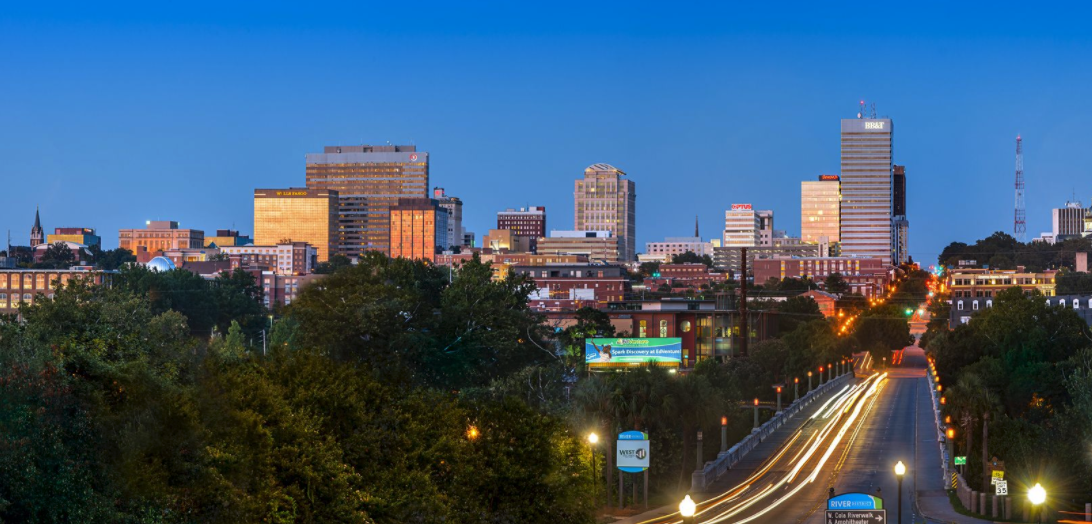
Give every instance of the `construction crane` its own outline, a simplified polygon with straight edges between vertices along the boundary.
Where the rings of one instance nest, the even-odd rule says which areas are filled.
[[[1014,237],[1021,242],[1025,242],[1026,230],[1025,208],[1024,197],[1025,185],[1023,171],[1022,144],[1022,138],[1018,135],[1016,139],[1015,180],[1015,205],[1014,228]]]

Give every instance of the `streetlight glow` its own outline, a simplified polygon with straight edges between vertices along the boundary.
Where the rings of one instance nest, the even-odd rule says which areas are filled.
[[[1036,483],[1028,492],[1028,497],[1032,504],[1037,506],[1045,502],[1046,498],[1046,494],[1045,490],[1040,483]]]
[[[597,443],[599,439],[598,435],[593,432],[588,435],[588,439],[589,443],[593,444],[593,445]]]
[[[681,516],[688,518],[694,516],[696,509],[696,505],[689,495],[686,495],[684,499],[680,502],[679,507],[679,511]]]
[[[898,461],[896,465],[894,470],[896,475],[900,476],[900,477],[904,475],[906,471],[906,468],[902,461]]]
[[[469,426],[466,434],[468,439],[472,441],[477,439],[481,435],[477,427],[472,425]]]

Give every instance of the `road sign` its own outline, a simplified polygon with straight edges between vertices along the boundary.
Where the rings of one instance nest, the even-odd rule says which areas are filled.
[[[951,485],[952,489],[957,489],[958,487],[958,474],[956,473],[952,473],[951,476]]]
[[[886,524],[886,510],[826,510],[826,524]]]
[[[954,465],[966,465],[967,461],[967,457],[965,456],[955,456],[954,459]]]
[[[995,495],[999,496],[1008,495],[1007,481],[1003,480],[998,480],[995,484]]]
[[[616,447],[616,462],[618,469],[625,472],[636,473],[644,471],[649,467],[649,442],[647,433],[636,431],[627,431],[619,434]]]
[[[995,484],[1000,481],[1004,481],[1004,471],[998,470],[994,470],[991,474],[991,484]]]
[[[883,499],[863,493],[845,493],[828,499],[828,510],[879,510],[884,509],[883,504]]]

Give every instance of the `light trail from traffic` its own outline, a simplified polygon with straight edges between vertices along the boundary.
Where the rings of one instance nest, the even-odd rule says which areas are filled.
[[[720,495],[699,503],[695,516],[698,522],[710,524],[721,523],[733,519],[732,523],[745,523],[755,520],[789,500],[818,478],[832,455],[852,428],[851,441],[855,438],[866,417],[861,413],[869,413],[878,396],[879,387],[886,381],[887,373],[875,373],[857,385],[845,387],[820,407],[807,424],[820,420],[826,421],[821,428],[805,440],[800,448],[785,465],[793,465],[789,472],[765,485],[757,481],[781,464],[787,453],[801,437],[804,428],[797,430],[785,445],[761,468],[735,487]],[[760,502],[777,493],[778,489],[793,487],[752,515],[740,516]],[[678,524],[682,522],[676,513],[647,521],[641,524]],[[811,467],[803,481],[795,482],[798,476],[811,463]],[[834,467],[839,468],[844,461],[840,459]],[[749,493],[754,487],[759,490]]]

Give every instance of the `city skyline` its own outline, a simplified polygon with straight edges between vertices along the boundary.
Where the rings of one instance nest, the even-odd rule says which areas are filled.
[[[413,24],[388,24],[403,14],[382,9],[354,25],[276,5],[266,16],[248,20],[232,9],[191,12],[179,20],[160,12],[78,8],[47,11],[20,5],[0,21],[0,42],[17,51],[0,58],[0,66],[26,72],[21,82],[0,84],[11,100],[0,140],[7,190],[22,197],[0,209],[0,234],[10,230],[14,244],[26,244],[34,206],[41,205],[44,227],[93,227],[114,247],[114,231],[161,219],[209,231],[228,228],[250,233],[253,187],[301,187],[306,154],[329,144],[417,144],[433,156],[429,182],[464,200],[464,228],[484,235],[500,210],[533,204],[562,211],[573,205],[565,185],[588,165],[603,162],[618,166],[643,188],[636,245],[689,234],[695,212],[709,237],[733,201],[776,211],[780,228],[799,235],[799,181],[838,171],[838,120],[853,117],[862,98],[900,123],[896,160],[912,169],[908,190],[913,230],[909,249],[915,260],[932,261],[948,241],[967,241],[1012,228],[1013,137],[1024,135],[1029,239],[1050,228],[1050,211],[1072,197],[1087,201],[1092,188],[1081,188],[1087,133],[1079,116],[1092,110],[1079,88],[1090,81],[1090,38],[1075,25],[1033,13],[1020,19],[1021,41],[994,41],[1014,30],[1015,20],[975,12],[977,23],[950,33],[951,22],[908,13],[882,32],[826,16],[813,28],[815,5],[788,14],[743,10],[722,27],[671,13],[642,37],[631,30],[651,24],[651,17],[597,7],[583,16],[612,15],[621,26],[592,38],[580,32],[584,18],[562,19],[553,14],[516,32],[498,21],[528,15],[516,8],[456,13],[436,5]],[[325,71],[306,81],[292,78],[300,62],[316,70],[361,55],[359,63],[401,75],[392,85],[337,82]],[[603,66],[632,82],[617,88],[570,81]],[[748,29],[773,17],[784,22],[784,29]],[[339,100],[340,111],[313,111],[323,100]],[[977,213],[956,221],[968,194]],[[428,78],[444,77],[444,96],[435,96]],[[679,85],[647,76],[652,72],[689,79]],[[466,33],[444,28],[449,20],[470,22]],[[832,58],[850,50],[858,58],[851,65]],[[578,124],[612,122],[612,133]],[[562,212],[551,227],[572,228]],[[555,41],[549,54],[536,44],[543,39]],[[940,56],[951,45],[961,50],[959,57]],[[969,41],[955,34],[974,34],[988,43]],[[365,78],[341,68],[349,80]],[[1013,78],[1012,62],[1024,72]],[[960,125],[942,125],[944,115]]]

